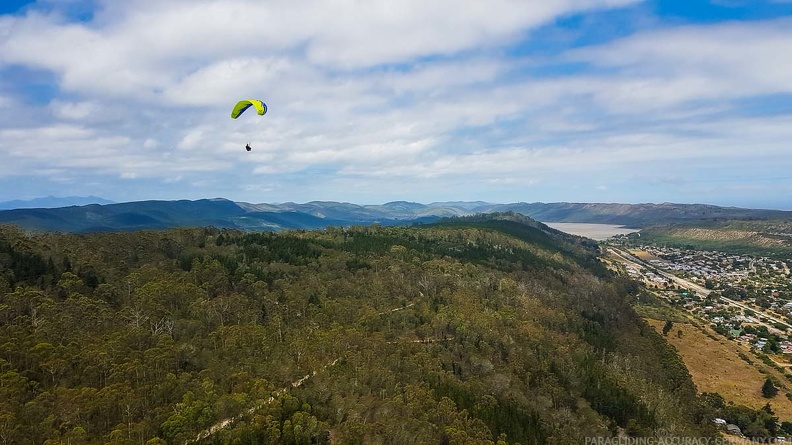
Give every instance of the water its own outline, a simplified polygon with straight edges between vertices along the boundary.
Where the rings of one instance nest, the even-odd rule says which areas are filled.
[[[603,240],[612,236],[631,233],[639,231],[640,229],[627,228],[620,225],[588,223],[573,223],[551,222],[542,222],[548,226],[567,233],[587,237],[596,240]]]

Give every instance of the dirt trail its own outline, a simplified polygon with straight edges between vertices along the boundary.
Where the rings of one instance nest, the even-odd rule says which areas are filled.
[[[378,315],[383,315],[392,313],[400,311],[411,307],[414,306],[415,303],[411,303],[407,305],[406,306],[397,308],[390,310],[378,313]]]
[[[219,431],[229,426],[246,415],[250,415],[264,406],[272,402],[286,393],[290,388],[297,388],[304,384],[307,380],[339,362],[340,358],[336,359],[318,370],[316,370],[291,383],[290,387],[284,387],[277,390],[262,404],[253,407],[236,416],[222,420],[213,425],[209,428],[199,433],[194,439],[186,441],[184,445],[195,443],[207,438]]]
[[[292,382],[290,386],[284,387],[274,391],[270,397],[263,403],[248,409],[236,416],[222,420],[216,423],[209,428],[200,432],[194,439],[186,441],[183,445],[188,445],[196,443],[211,436],[217,432],[228,427],[239,420],[246,415],[250,415],[283,395],[291,388],[296,388],[301,386],[312,377],[337,364],[341,358],[337,358],[321,368],[310,373]],[[409,343],[430,343],[449,341],[452,338],[444,338],[442,339],[408,340],[387,342],[388,344]],[[379,313],[378,315],[384,315],[404,310],[414,306],[415,302],[408,305]]]

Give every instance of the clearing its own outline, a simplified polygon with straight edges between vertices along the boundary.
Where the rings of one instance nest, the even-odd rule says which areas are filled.
[[[792,402],[784,395],[792,390],[792,384],[776,370],[767,366],[758,358],[735,343],[723,338],[715,340],[704,333],[701,328],[718,338],[718,334],[700,327],[687,323],[674,323],[673,328],[666,337],[667,341],[674,346],[687,367],[699,392],[716,392],[723,396],[726,401],[745,405],[757,410],[769,402],[780,421],[792,421]],[[781,384],[778,394],[772,399],[763,398],[761,388],[767,376],[761,370],[773,376],[775,380]],[[648,323],[660,333],[666,321],[647,319]],[[748,363],[740,357],[739,352],[751,359],[753,364]],[[681,338],[677,333],[682,330]]]
[[[662,259],[650,253],[643,250],[633,249],[628,249],[629,253],[640,259],[644,261],[659,260],[663,261],[662,260]]]

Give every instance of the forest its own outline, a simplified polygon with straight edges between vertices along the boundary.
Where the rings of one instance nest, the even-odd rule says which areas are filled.
[[[671,347],[629,306],[636,285],[607,271],[597,259],[600,250],[594,241],[564,234],[517,214],[496,214],[407,227],[351,227],[271,233],[245,232],[210,227],[92,234],[28,233],[13,226],[0,226],[0,428],[0,444],[466,444],[572,444],[594,436],[715,436],[708,405],[701,400],[683,363]]]

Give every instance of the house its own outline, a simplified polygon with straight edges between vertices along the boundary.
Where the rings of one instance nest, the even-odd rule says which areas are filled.
[[[727,424],[726,427],[727,431],[732,434],[742,436],[742,433],[740,429],[737,425],[731,424]]]

